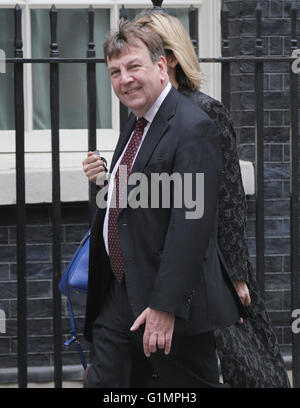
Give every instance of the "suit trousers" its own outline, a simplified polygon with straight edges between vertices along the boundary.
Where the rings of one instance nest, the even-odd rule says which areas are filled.
[[[166,356],[163,350],[159,349],[148,358],[144,355],[143,342],[144,324],[134,333],[129,330],[135,319],[130,306],[124,281],[120,284],[115,278],[103,307],[93,326],[93,340],[91,354],[91,363],[84,382],[85,388],[109,388],[170,387],[222,388],[227,386],[219,383],[219,377],[214,336],[213,332],[202,333],[195,336],[173,337],[170,354]]]

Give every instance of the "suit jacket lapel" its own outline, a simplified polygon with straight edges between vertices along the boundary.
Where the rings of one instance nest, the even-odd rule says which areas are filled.
[[[168,121],[175,113],[177,102],[178,95],[176,90],[173,87],[163,102],[161,106],[153,120],[144,140],[135,161],[131,172],[142,172],[146,166],[155,148],[168,129],[169,125]]]
[[[155,148],[168,129],[169,125],[168,121],[175,113],[178,97],[178,93],[173,87],[163,102],[154,119],[152,122],[140,149],[137,156],[131,171],[131,173],[141,172],[142,173],[148,162]],[[127,185],[127,196],[135,186],[133,185]],[[119,215],[121,211],[125,208],[119,208]]]
[[[112,173],[112,171],[116,163],[124,149],[135,126],[136,121],[136,117],[132,114],[131,114],[126,124],[124,131],[120,134],[119,138],[112,160],[110,168],[110,173]]]

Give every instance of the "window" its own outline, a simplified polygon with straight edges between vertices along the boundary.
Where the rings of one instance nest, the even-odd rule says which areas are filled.
[[[60,137],[62,190],[64,186],[64,170],[72,171],[78,175],[71,178],[74,183],[84,183],[83,196],[74,196],[73,200],[82,199],[87,192],[87,183],[82,174],[81,163],[87,152],[87,106],[86,83],[86,64],[60,64]],[[25,130],[25,148],[26,184],[31,185],[30,172],[44,170],[50,173],[51,165],[50,95],[49,86],[49,64],[24,64]],[[0,204],[15,202],[14,193],[7,183],[7,177],[1,176],[1,170],[5,172],[13,172],[15,167],[14,97],[13,88],[13,64],[6,64],[6,74],[0,74],[0,192]],[[58,36],[59,56],[64,57],[85,57],[88,43],[88,25],[87,10],[91,2],[83,0],[59,0],[54,2],[58,11]],[[97,147],[110,162],[119,135],[119,104],[112,91],[105,64],[96,64],[97,84]],[[25,0],[21,3],[22,11],[23,52],[25,58],[49,57],[50,33],[49,11],[53,3],[46,0]],[[125,1],[113,0],[99,1],[93,5],[95,12],[95,28],[94,32],[96,55],[99,59],[103,56],[102,45],[109,30],[117,26],[120,7],[125,4],[129,18],[133,18],[139,11],[153,6],[151,1],[133,0]],[[198,12],[199,54],[203,57],[211,57],[220,55],[220,30],[219,25],[221,0],[199,0],[193,3]],[[0,48],[5,51],[7,57],[14,57],[14,14],[15,0],[3,0],[0,7]],[[217,98],[220,93],[220,75],[215,64],[201,64],[207,80],[204,90]],[[184,0],[165,0],[163,4],[169,13],[179,18],[188,30],[188,8],[192,2]],[[39,198],[34,201],[26,190],[26,202],[38,202]],[[51,200],[50,190],[46,201]],[[1,189],[5,183],[7,191]],[[33,182],[35,190],[39,188]]]
[[[86,64],[60,64],[60,129],[87,129],[87,115]],[[88,27],[87,10],[81,9],[60,9],[58,19],[58,40],[60,57],[71,58],[79,58],[86,57],[88,38]],[[51,128],[50,119],[49,64],[32,64],[32,73],[33,129],[47,129]],[[33,58],[47,58],[49,54],[49,36],[50,30],[49,11],[45,9],[32,9],[30,14],[31,20],[31,46]],[[96,64],[97,93],[97,128],[111,128],[111,104],[110,79],[104,64]],[[109,20],[110,14],[108,9],[95,9],[94,31],[96,56],[103,59],[102,41],[109,30]]]
[[[0,97],[0,130],[8,130],[14,128],[14,115],[13,86],[13,67],[11,64],[7,64],[6,69],[6,74],[0,75],[0,90],[1,88]],[[14,16],[13,10],[9,9],[0,9],[0,48],[5,51],[7,57],[14,57],[14,25],[12,24]]]

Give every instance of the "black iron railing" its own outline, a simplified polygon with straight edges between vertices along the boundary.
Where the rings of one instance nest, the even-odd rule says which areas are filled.
[[[26,281],[25,190],[24,143],[24,95],[23,70],[24,64],[41,63],[50,65],[51,128],[52,136],[52,195],[53,211],[52,215],[53,235],[53,299],[54,379],[55,387],[62,387],[62,343],[61,298],[58,286],[61,275],[61,238],[60,234],[61,214],[59,158],[59,69],[61,63],[83,63],[87,65],[88,125],[88,150],[96,150],[96,64],[104,64],[104,59],[96,58],[94,38],[94,11],[91,5],[88,10],[89,38],[86,58],[60,58],[57,40],[57,11],[54,5],[50,11],[51,40],[49,58],[23,58],[21,27],[21,8],[17,5],[15,9],[15,57],[6,59],[6,63],[14,63],[15,119],[16,151],[17,248],[18,326],[18,379],[19,387],[27,387],[27,342]],[[229,56],[229,11],[225,4],[221,11],[222,37],[222,58],[199,58],[201,63],[222,63],[222,102],[230,109],[231,103],[230,64],[248,62],[254,64],[256,127],[256,264],[257,280],[262,296],[265,288],[264,269],[265,252],[264,239],[264,85],[263,79],[265,62],[291,64],[295,59],[291,57],[262,57],[262,11],[258,2],[256,13],[257,28],[255,56]],[[290,195],[291,221],[291,272],[292,310],[300,308],[299,241],[299,176],[298,113],[299,105],[297,92],[298,76],[290,70],[290,79],[291,120],[290,135],[291,157],[291,191]],[[300,387],[300,335],[292,334],[292,366],[294,387]],[[296,26],[297,20],[297,8],[294,2],[291,17],[291,52],[297,48]],[[189,10],[190,35],[195,49],[198,49],[196,34],[196,11],[192,5]],[[92,215],[94,208],[96,187],[91,185],[89,195]],[[120,106],[120,123],[123,127],[128,114],[127,108]],[[154,8],[160,9],[163,1],[152,1]],[[123,5],[119,14],[126,19],[126,10]]]

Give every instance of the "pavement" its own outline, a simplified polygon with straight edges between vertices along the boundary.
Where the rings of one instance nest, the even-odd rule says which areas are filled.
[[[28,388],[54,388],[54,383],[52,382],[42,382],[36,383],[28,383]],[[82,388],[82,382],[76,381],[64,381],[63,383],[63,387],[61,388]],[[17,388],[18,384],[11,383],[9,384],[0,384],[0,388]],[[288,370],[288,375],[292,386],[292,372]]]

